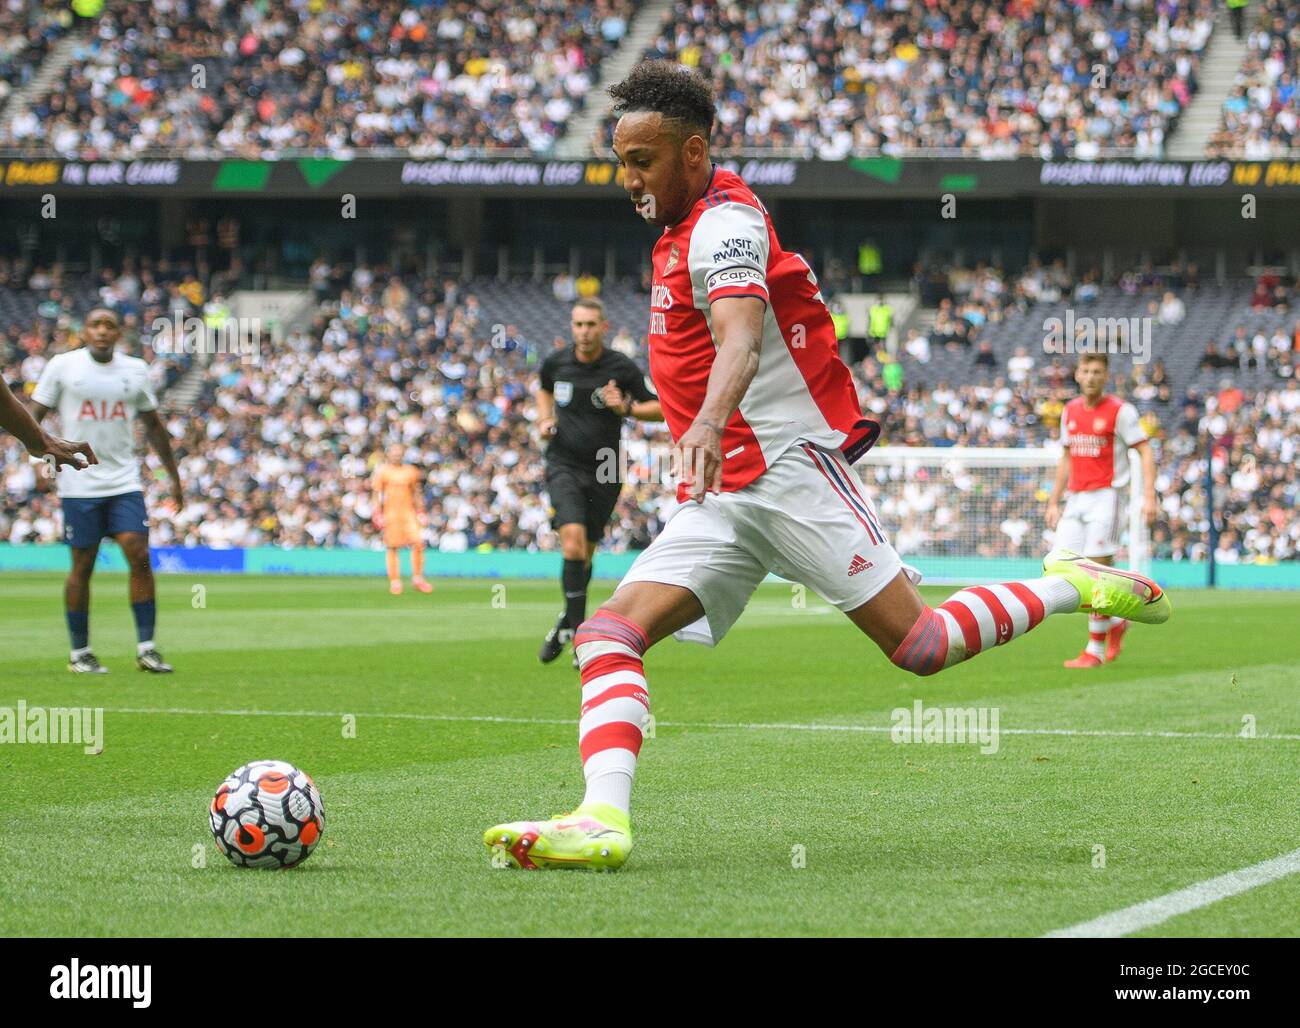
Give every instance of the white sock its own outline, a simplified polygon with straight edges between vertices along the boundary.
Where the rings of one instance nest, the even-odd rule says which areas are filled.
[[[1104,659],[1105,653],[1106,634],[1113,620],[1108,616],[1102,616],[1090,615],[1088,620],[1089,626],[1089,640],[1086,648],[1086,652],[1100,659]]]
[[[152,639],[147,641],[138,643],[137,650],[138,655],[141,655],[155,648],[154,642]]]
[[[73,662],[92,652],[89,646],[77,649],[72,649],[70,652],[70,658]]]
[[[583,804],[606,803],[625,813],[629,813],[632,782],[646,726],[650,722],[649,695],[641,657],[648,645],[641,629],[617,615],[601,609],[574,634],[575,654],[580,664],[582,685],[579,739],[586,788]]]
[[[1025,581],[1018,583],[1029,589],[1043,602],[1046,616],[1059,613],[1072,613],[1077,611],[1082,600],[1076,588],[1065,578],[1058,576],[1047,576],[1042,578]]]
[[[583,805],[594,803],[604,803],[609,804],[626,813],[630,813],[630,800],[633,782],[633,776],[629,769],[617,768],[587,779]]]

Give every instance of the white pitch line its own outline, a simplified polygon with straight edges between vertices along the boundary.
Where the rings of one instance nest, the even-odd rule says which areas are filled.
[[[448,715],[408,713],[293,711],[275,711],[235,709],[147,708],[105,708],[105,713],[114,714],[328,718],[351,716],[359,718],[396,719],[436,722],[477,722],[549,725],[577,725],[577,720],[479,715]],[[1237,734],[1201,732],[1100,730],[1059,728],[999,728],[1000,734],[1035,736],[1201,739],[1230,740],[1245,738]],[[693,729],[822,731],[876,734],[890,734],[894,726],[808,723],[735,723],[656,721],[658,727]],[[1300,734],[1258,733],[1253,739],[1276,741],[1300,741]]]
[[[1047,933],[1043,938],[1115,938],[1158,925],[1175,916],[1202,908],[1224,899],[1272,882],[1300,871],[1300,848],[1284,855],[1201,882],[1163,896],[1116,911],[1077,925]]]

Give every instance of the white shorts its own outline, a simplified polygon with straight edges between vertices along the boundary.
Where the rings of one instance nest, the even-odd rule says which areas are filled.
[[[1113,556],[1118,550],[1120,538],[1125,525],[1125,491],[1111,487],[1070,494],[1055,533],[1054,547],[1072,550],[1086,557]]]
[[[716,645],[739,617],[757,586],[769,572],[807,586],[841,611],[850,611],[869,601],[904,569],[915,583],[921,579],[915,569],[905,567],[884,534],[860,482],[841,454],[800,443],[787,450],[754,482],[739,491],[706,495],[702,504],[690,500],[678,506],[659,535],[634,563],[620,584],[645,581],[682,586],[696,594],[707,616],[676,633],[677,640]]]

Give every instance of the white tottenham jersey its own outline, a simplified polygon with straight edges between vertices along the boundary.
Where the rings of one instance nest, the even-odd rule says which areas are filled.
[[[78,471],[67,466],[59,473],[58,492],[61,497],[86,498],[113,496],[143,489],[135,450],[134,429],[136,414],[156,409],[157,403],[149,387],[146,362],[117,352],[109,363],[98,363],[85,347],[54,356],[45,367],[32,397],[39,404],[58,411],[62,437],[90,443],[100,463]]]

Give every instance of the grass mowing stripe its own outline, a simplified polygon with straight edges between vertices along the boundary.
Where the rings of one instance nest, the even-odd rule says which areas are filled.
[[[1199,909],[1221,900],[1300,872],[1300,848],[1287,854],[1198,883],[1172,893],[1110,913],[1081,924],[1047,933],[1046,938],[1115,938],[1158,925],[1173,917]]]
[[[489,722],[519,724],[550,724],[577,725],[577,719],[553,719],[484,715],[444,715],[403,712],[387,713],[369,712],[285,711],[173,708],[105,708],[105,714],[188,715],[341,718],[345,716],[442,722]],[[1245,739],[1237,733],[1104,730],[1061,728],[999,728],[1000,734],[1041,736],[1185,739]],[[811,723],[806,724],[765,722],[751,723],[690,722],[656,721],[657,727],[693,729],[826,731],[888,734],[895,730],[894,726]],[[1300,741],[1300,734],[1260,733],[1250,738],[1277,741]]]

